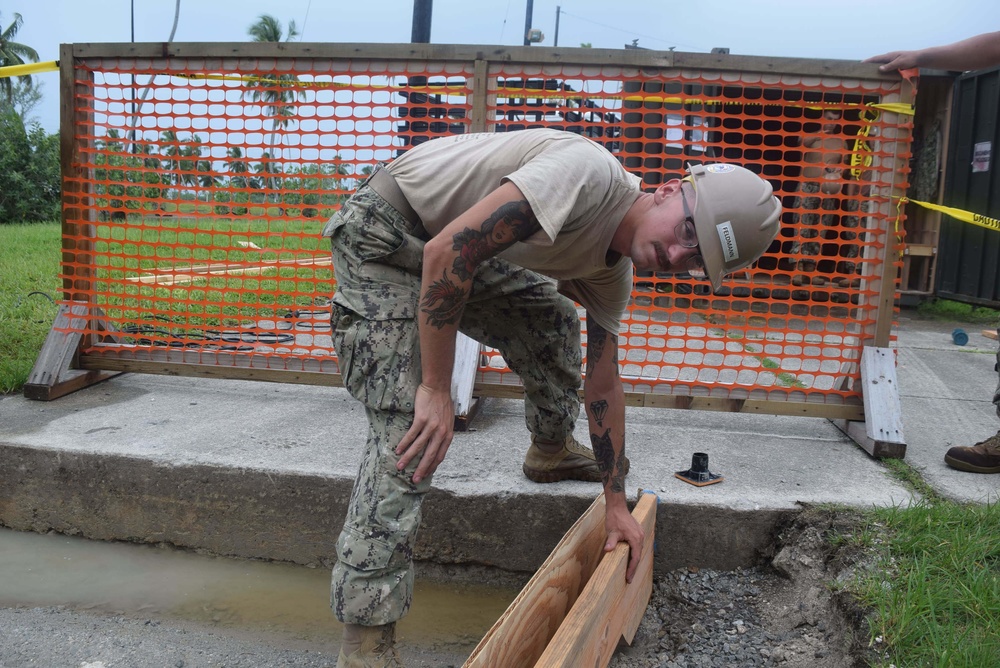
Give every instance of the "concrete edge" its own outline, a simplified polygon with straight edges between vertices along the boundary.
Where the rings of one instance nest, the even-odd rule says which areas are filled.
[[[0,525],[21,531],[56,532],[93,539],[166,544],[225,556],[282,561],[311,566],[331,566],[335,559],[335,545],[350,496],[353,479],[208,465],[175,465],[142,458],[94,453],[73,453],[0,443]],[[523,573],[534,572],[593,499],[577,496],[548,494],[460,495],[433,489],[425,499],[421,532],[414,555],[418,561],[450,565],[470,565]],[[688,566],[726,570],[759,564],[777,529],[799,511],[792,509],[736,510],[718,506],[669,503],[661,498],[657,512],[655,569],[662,572]]]

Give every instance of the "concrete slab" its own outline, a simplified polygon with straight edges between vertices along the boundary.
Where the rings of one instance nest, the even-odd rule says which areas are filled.
[[[0,524],[18,529],[63,531],[96,538],[164,542],[226,554],[329,564],[367,428],[361,407],[341,389],[234,381],[126,374],[53,402],[39,403],[16,396],[0,397]],[[828,421],[822,419],[629,408],[626,446],[632,462],[628,488],[654,489],[660,497],[657,569],[694,565],[717,569],[751,565],[768,545],[773,531],[803,503],[839,503],[862,506],[910,503],[912,494]],[[527,441],[520,401],[487,399],[469,432],[457,434],[426,503],[417,558],[444,563],[482,564],[517,571],[534,571],[572,522],[600,491],[597,485],[568,482],[536,486],[519,472]],[[992,405],[994,344],[969,326],[970,344],[960,349],[950,342],[951,323],[926,323],[904,317],[899,328],[899,382],[902,393],[907,456],[944,495],[979,502],[996,496],[1000,477],[952,472],[941,459],[948,444],[981,441],[998,427]],[[697,488],[674,478],[674,472],[688,468],[694,451],[708,452],[712,471],[726,476],[722,484]]]
[[[975,474],[953,470],[944,463],[944,454],[951,446],[972,445],[997,433],[1000,425],[992,398],[999,378],[994,368],[998,342],[981,335],[986,326],[955,321],[924,321],[904,311],[897,329],[898,366],[897,370],[907,446],[906,461],[917,469],[939,493],[954,500],[983,503],[1000,499],[1000,474]],[[968,342],[964,347],[953,344],[951,333],[956,328],[962,328],[968,335]]]

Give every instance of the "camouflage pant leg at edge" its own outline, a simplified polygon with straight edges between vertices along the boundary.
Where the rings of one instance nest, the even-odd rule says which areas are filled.
[[[338,561],[332,572],[330,604],[337,619],[345,623],[379,625],[393,622],[404,616],[411,602],[413,585],[412,555],[420,520],[420,500],[430,487],[430,477],[415,486],[410,479],[420,460],[419,456],[403,472],[396,471],[395,447],[413,422],[413,400],[420,381],[420,367],[417,324],[413,317],[418,293],[423,241],[409,233],[413,227],[369,190],[355,195],[338,214],[340,225],[333,238],[333,259],[339,289],[332,310],[333,337],[346,389],[365,406],[369,427],[366,445],[337,547]]]

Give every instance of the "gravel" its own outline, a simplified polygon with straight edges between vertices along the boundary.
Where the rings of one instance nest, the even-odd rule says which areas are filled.
[[[852,515],[833,511],[806,511],[779,537],[772,560],[758,568],[722,572],[692,568],[665,574],[655,579],[653,596],[630,648],[623,643],[609,665],[613,668],[679,668],[730,667],[839,668],[867,666],[872,655],[867,642],[867,630],[862,627],[864,614],[847,594],[835,595],[829,584],[849,577],[863,556],[846,547],[834,550],[826,538],[830,532],[845,534],[851,530]]]
[[[701,667],[804,666],[830,668],[855,665],[846,653],[842,635],[826,620],[829,610],[819,590],[799,595],[795,584],[763,569],[748,569],[724,572],[692,569],[670,573],[655,580],[653,598],[630,648],[621,648],[609,665],[615,668],[688,668]]]

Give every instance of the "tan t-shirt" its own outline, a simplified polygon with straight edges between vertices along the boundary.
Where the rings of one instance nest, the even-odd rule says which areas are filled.
[[[432,237],[507,180],[515,184],[523,194],[543,228],[541,232],[501,253],[500,258],[558,280],[561,291],[577,300],[606,331],[617,332],[631,293],[633,272],[630,259],[620,256],[609,266],[607,259],[609,246],[619,223],[641,192],[639,178],[628,173],[610,153],[585,137],[559,130],[540,129],[506,133],[469,134],[436,139],[412,149],[389,165],[388,170]]]

